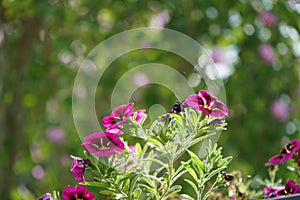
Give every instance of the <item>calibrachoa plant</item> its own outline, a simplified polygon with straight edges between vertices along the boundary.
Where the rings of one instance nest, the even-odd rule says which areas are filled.
[[[300,180],[300,140],[294,139],[283,147],[277,155],[271,157],[266,165],[269,171],[269,179],[263,180],[259,179],[257,180],[264,188],[258,191],[251,188],[252,179],[246,180],[235,174],[235,180],[229,184],[229,195],[231,198],[231,200],[242,199],[252,199],[250,198],[259,199],[273,199],[271,198],[286,196],[295,194],[300,193],[300,185],[298,184]],[[282,165],[287,164],[287,169],[291,171],[295,175],[288,180],[283,184],[281,179],[276,180],[276,176],[279,169],[278,165]]]
[[[284,187],[275,187],[277,186],[265,187],[264,189],[265,195],[266,193],[266,198],[270,198],[284,196],[294,194],[296,194],[300,192],[300,185],[298,185],[295,181],[299,182],[300,178],[300,141],[296,139],[295,139],[290,142],[284,146],[284,147],[279,153],[279,154],[274,156],[269,159],[270,164],[272,165],[276,165],[281,164],[281,165],[290,160],[293,162],[289,162],[289,164],[288,169],[292,171],[295,175],[294,180],[287,180]],[[276,172],[275,168],[274,166],[269,169]],[[273,176],[275,177],[275,173]],[[272,179],[275,180],[275,178]]]
[[[75,187],[67,186],[60,197],[56,192],[53,198],[48,193],[40,199],[79,199],[90,200],[95,199],[95,194],[88,192],[87,187],[99,187],[99,194],[109,195],[111,199],[129,200],[142,199],[151,199],[164,200],[176,197],[180,199],[207,199],[210,193],[220,187],[226,186],[225,170],[232,158],[222,156],[222,148],[209,143],[206,156],[200,158],[195,151],[189,150],[193,146],[225,129],[225,122],[224,117],[228,116],[228,110],[226,105],[211,94],[201,89],[198,94],[193,94],[186,99],[175,104],[169,113],[163,114],[145,129],[143,125],[147,117],[146,110],[140,110],[134,111],[132,103],[115,108],[110,115],[106,116],[102,119],[103,126],[107,128],[104,132],[96,132],[84,137],[82,145],[84,152],[85,158],[71,156],[73,160],[71,171],[74,177],[80,183]],[[185,186],[193,188],[194,194],[186,194],[182,192],[183,185],[178,185],[177,180],[184,180]],[[93,180],[85,180],[85,171],[93,172]],[[189,158],[184,160],[181,158],[185,153]],[[180,158],[181,162],[174,162]],[[131,142],[130,137],[135,137]],[[133,144],[132,141],[140,141]]]

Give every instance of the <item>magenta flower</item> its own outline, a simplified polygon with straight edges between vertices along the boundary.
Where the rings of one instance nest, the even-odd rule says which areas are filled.
[[[300,185],[298,185],[292,180],[288,180],[286,183],[285,188],[277,192],[277,196],[284,196],[298,193],[300,189]]]
[[[295,139],[294,139],[283,148],[278,155],[275,156],[270,158],[269,161],[270,163],[275,164],[282,164],[286,161],[292,158],[293,158],[295,152],[299,151],[300,149],[300,141]]]
[[[272,46],[268,44],[263,44],[259,46],[258,51],[260,56],[263,60],[265,62],[270,65],[273,64],[273,63],[276,59],[276,55],[274,51]]]
[[[87,159],[85,159],[77,157],[71,155],[71,158],[73,158],[73,163],[70,171],[74,174],[73,175],[74,179],[78,181],[85,182],[84,174],[85,168],[86,166],[91,164],[89,160]]]
[[[45,194],[41,197],[36,200],[53,200],[53,199],[50,193],[47,193]]]
[[[192,107],[203,112],[204,114],[209,115],[215,117],[219,117],[228,116],[228,109],[226,105],[222,102],[217,99],[216,97],[209,93],[203,90],[200,90],[198,94],[194,94],[190,96],[187,98],[186,103],[187,105]]]
[[[289,117],[289,109],[287,104],[284,100],[280,99],[275,99],[277,100],[274,100],[271,106],[271,111],[273,118],[275,118],[277,121],[282,122],[287,121]]]
[[[140,123],[143,118],[147,117],[147,114],[145,112],[147,111],[144,109],[140,109],[142,110],[137,110],[136,112],[136,116],[135,121],[138,123]]]
[[[62,191],[62,196],[63,200],[78,200],[76,199],[85,200],[94,200],[95,198],[95,194],[91,192],[88,192],[87,188],[85,186],[79,185],[75,187],[73,187],[69,186],[65,188],[63,192]]]
[[[97,132],[90,135],[84,138],[82,145],[84,149],[93,154],[100,157],[107,157],[112,155],[116,152],[125,150],[124,149],[124,145],[123,141],[119,138],[118,134],[115,134],[108,131],[104,131],[106,132],[99,133]]]
[[[272,188],[268,187],[264,188],[264,191],[266,195],[266,198],[271,198],[285,196],[293,194],[297,194],[298,193],[300,189],[300,185],[298,185],[292,180],[288,180],[284,188]]]
[[[277,22],[277,18],[275,14],[271,12],[261,12],[259,16],[260,21],[266,26],[268,27],[272,27],[276,26]]]
[[[112,111],[112,112],[109,116],[105,116],[102,120],[103,125],[107,128],[112,129],[110,128],[115,128],[119,127],[119,126],[130,118],[134,114],[133,109],[133,103],[129,103],[128,105],[122,105]]]
[[[108,132],[113,134],[120,135],[124,133],[120,130],[115,128],[116,129],[108,129],[104,132]]]
[[[112,112],[109,116],[105,116],[102,120],[102,123],[106,128],[111,129],[118,128],[122,126],[122,123],[124,123],[136,114],[136,118],[135,119],[139,124],[143,118],[147,116],[144,109],[136,111],[136,113],[134,113],[133,108],[134,103],[129,103],[128,105],[124,105],[120,106],[112,111]]]
[[[264,191],[265,195],[270,198],[277,197],[277,192],[283,189],[284,188],[275,187],[273,188],[269,187],[265,187],[263,191]]]

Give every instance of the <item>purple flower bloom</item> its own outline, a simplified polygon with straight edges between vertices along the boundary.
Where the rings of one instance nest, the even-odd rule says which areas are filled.
[[[147,117],[147,114],[145,112],[147,111],[145,109],[141,109],[141,110],[136,111],[136,116],[135,121],[138,123],[140,123],[143,118]]]
[[[263,44],[261,45],[260,45],[258,49],[260,57],[264,60],[263,61],[270,65],[276,60],[276,55],[271,45],[267,44]]]
[[[288,180],[286,183],[285,188],[277,192],[277,196],[284,196],[298,193],[300,189],[300,185],[298,185],[292,180]]]
[[[266,26],[268,27],[272,27],[276,26],[277,22],[277,18],[275,14],[271,12],[261,12],[259,16],[260,21]]]
[[[186,101],[186,104],[189,106],[193,107],[197,110],[199,110],[203,112],[204,114],[209,115],[215,117],[219,117],[228,116],[228,109],[226,105],[222,102],[217,99],[216,97],[209,93],[203,90],[200,90],[198,94],[194,94],[188,97]]]
[[[36,200],[53,200],[53,199],[50,193],[47,193],[45,194],[41,197]]]
[[[105,116],[102,120],[102,122],[105,127],[110,129],[119,127],[119,126],[130,118],[134,114],[133,109],[133,103],[129,103],[128,105],[124,105],[120,106],[112,111],[112,112],[109,116]]]
[[[108,129],[104,132],[108,132],[113,134],[120,135],[124,133],[120,130],[115,128],[116,129]]]
[[[145,113],[146,109],[139,110],[134,113],[133,108],[134,103],[129,103],[128,105],[124,105],[120,106],[112,111],[112,112],[109,116],[105,116],[102,120],[102,124],[107,128],[110,129],[118,128],[122,126],[122,123],[125,123],[129,118],[134,116],[135,113],[136,115],[135,121],[136,120],[139,124],[143,118],[148,116]]]
[[[112,155],[116,152],[125,150],[124,149],[124,144],[122,140],[120,140],[118,134],[115,134],[108,131],[104,131],[106,132],[99,133],[97,132],[90,135],[84,138],[84,143],[83,141],[82,145],[84,149],[93,154],[100,157],[107,157]]]
[[[87,188],[85,186],[79,185],[75,187],[73,187],[69,186],[65,188],[63,192],[62,191],[62,196],[63,200],[72,200],[76,199],[85,200],[94,200],[95,198],[95,194],[91,192],[88,192]]]
[[[270,163],[275,164],[282,164],[286,161],[290,159],[294,156],[294,153],[300,150],[300,141],[295,139],[294,139],[283,148],[278,155],[275,156],[270,158],[269,161]]]
[[[277,100],[274,100],[271,106],[271,112],[273,117],[277,120],[281,122],[282,122],[286,121],[289,117],[289,109],[287,104],[284,100],[280,99],[275,99]]]
[[[71,156],[72,159],[73,157],[73,163],[70,171],[74,174],[73,175],[74,179],[78,181],[85,182],[84,173],[86,165],[90,165],[90,161],[88,159],[78,158],[80,157]]]
[[[273,198],[271,197],[277,197],[277,192],[281,190],[282,190],[282,188],[276,187],[273,188],[269,187],[265,187],[264,190],[263,190],[267,197]]]

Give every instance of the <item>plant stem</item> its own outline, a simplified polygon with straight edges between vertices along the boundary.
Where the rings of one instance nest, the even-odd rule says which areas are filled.
[[[173,183],[172,179],[173,181],[174,167],[173,169],[174,165],[174,161],[172,157],[169,161],[169,166],[167,167],[168,175],[167,186],[165,191],[162,195],[160,199],[161,200],[167,199],[166,198],[166,197],[168,194],[170,189],[171,189]]]
[[[205,193],[203,200],[205,200],[209,195],[212,191],[213,190],[215,189],[215,185],[216,185],[218,181],[216,180],[209,190]]]

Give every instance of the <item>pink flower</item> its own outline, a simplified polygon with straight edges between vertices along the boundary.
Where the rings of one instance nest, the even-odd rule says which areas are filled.
[[[123,151],[125,147],[124,142],[120,139],[118,134],[112,133],[108,131],[110,130],[100,133],[96,132],[84,138],[82,145],[84,149],[93,154],[100,157],[108,157],[119,151]]]
[[[270,158],[269,161],[272,164],[282,164],[286,161],[292,158],[293,158],[295,152],[298,152],[300,149],[300,141],[296,139],[294,139],[289,143],[280,151],[278,155],[275,156]]]
[[[197,110],[198,110],[202,111],[205,115],[209,115],[215,117],[219,117],[228,116],[228,109],[226,105],[222,102],[217,99],[216,97],[209,93],[203,90],[200,90],[198,94],[194,94],[190,96],[187,98],[186,103],[187,105],[193,107]]]
[[[145,112],[147,111],[145,109],[141,109],[141,110],[136,111],[136,119],[135,117],[136,122],[140,123],[143,118],[147,117],[147,114]]]
[[[63,142],[65,138],[65,134],[62,129],[61,129],[58,127],[52,127],[48,129],[46,133],[48,139],[53,142],[56,143],[61,143]]]
[[[276,60],[276,56],[274,51],[271,45],[267,44],[264,44],[260,45],[258,49],[260,57],[262,58],[265,63],[266,61],[266,63],[271,65]]]
[[[85,182],[84,173],[86,165],[90,165],[90,161],[87,159],[85,159],[77,157],[71,155],[72,160],[73,158],[73,163],[70,171],[74,174],[73,175],[74,179],[78,181]]]
[[[130,118],[136,114],[136,118],[135,119],[139,124],[143,118],[147,117],[147,115],[145,113],[146,110],[139,110],[134,113],[133,108],[134,103],[130,103],[127,105],[122,105],[112,111],[112,112],[109,116],[105,116],[102,120],[102,124],[107,128],[109,129],[113,129],[122,127],[122,124],[127,122]]]
[[[266,26],[269,27],[273,27],[277,25],[277,18],[275,14],[271,12],[261,12],[259,16],[260,21]]]
[[[94,200],[95,198],[95,194],[91,192],[88,192],[88,191],[86,187],[81,185],[77,185],[79,186],[73,187],[69,186],[65,188],[63,192],[62,191],[62,196],[63,200],[74,200],[78,199],[83,200]]]
[[[112,111],[112,112],[109,116],[105,116],[102,120],[103,125],[107,128],[111,129],[113,128],[117,128],[123,123],[129,119],[134,114],[133,109],[133,103],[129,103],[128,105],[124,105],[120,106]]]
[[[277,196],[284,196],[293,194],[297,194],[298,193],[300,189],[300,185],[297,185],[295,181],[291,180],[288,180],[286,183],[285,188],[277,192]]]
[[[219,48],[215,48],[212,50],[211,57],[214,62],[215,63],[228,64],[228,59],[225,53],[226,52],[224,52]]]
[[[263,190],[267,197],[273,198],[271,197],[277,197],[277,192],[283,189],[284,188],[275,187],[273,188],[269,187],[265,187],[264,190]]]
[[[277,120],[281,122],[287,121],[289,117],[289,109],[287,104],[284,100],[280,99],[275,99],[277,100],[274,100],[271,106],[271,112],[273,117]]]
[[[163,28],[169,21],[169,15],[167,11],[164,11],[160,12],[152,16],[150,23],[150,27],[154,27]]]

